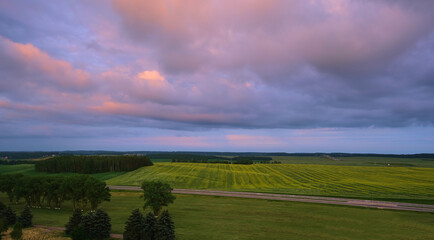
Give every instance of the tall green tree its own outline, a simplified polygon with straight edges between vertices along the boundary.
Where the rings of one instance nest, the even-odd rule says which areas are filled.
[[[134,209],[131,214],[127,221],[125,226],[125,230],[123,234],[123,239],[126,240],[133,240],[142,239],[142,232],[144,227],[145,221],[143,216],[140,212],[139,209]]]
[[[96,209],[101,202],[105,201],[110,201],[110,190],[106,185],[106,183],[98,180],[92,177],[88,177],[86,180],[84,187],[86,191],[86,198],[89,200],[91,207],[92,210],[96,210]]]
[[[171,203],[177,198],[170,192],[173,190],[169,184],[159,181],[146,181],[142,183],[141,187],[143,190],[143,196],[145,203],[143,207],[145,210],[149,207],[151,208],[155,216],[158,216],[163,206],[167,206]]]

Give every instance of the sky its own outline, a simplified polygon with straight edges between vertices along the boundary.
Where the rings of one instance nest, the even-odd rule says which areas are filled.
[[[0,151],[70,150],[109,150],[296,152],[420,153],[434,151],[434,1],[388,0],[163,0],[26,1],[21,0],[0,0]]]

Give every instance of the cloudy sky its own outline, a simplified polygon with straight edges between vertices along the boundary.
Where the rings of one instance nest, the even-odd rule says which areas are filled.
[[[0,150],[74,150],[83,149],[128,150],[264,151],[305,152],[362,152],[401,153],[434,152],[434,1],[376,0],[225,0],[205,1],[201,0],[145,1],[141,0],[51,1],[0,0]]]

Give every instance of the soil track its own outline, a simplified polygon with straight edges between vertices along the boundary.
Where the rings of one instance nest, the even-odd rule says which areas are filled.
[[[33,227],[44,229],[46,229],[50,231],[63,231],[66,229],[63,227],[48,226],[42,225],[34,225]],[[113,238],[122,239],[123,237],[123,235],[121,234],[112,234],[114,233],[110,234],[110,237]]]
[[[260,199],[274,200],[289,201],[304,202],[317,203],[339,205],[353,206],[362,207],[382,209],[402,210],[406,211],[429,212],[434,212],[434,205],[397,202],[379,201],[370,200],[352,199],[343,198],[323,197],[309,196],[297,195],[275,194],[264,193],[246,192],[220,191],[208,190],[183,189],[173,189],[172,193],[181,194],[208,195],[211,196],[237,197]],[[109,186],[110,189],[119,190],[142,191],[141,187],[133,186]]]

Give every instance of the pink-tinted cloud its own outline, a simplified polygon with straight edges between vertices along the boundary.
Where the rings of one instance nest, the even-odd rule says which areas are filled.
[[[335,74],[347,73],[351,71],[368,72],[382,67],[405,49],[410,47],[419,36],[429,33],[430,26],[426,21],[433,20],[428,13],[420,14],[423,9],[416,9],[400,4],[391,4],[387,1],[370,1],[362,3],[354,1],[236,1],[162,1],[120,1],[114,0],[114,7],[120,14],[128,33],[140,41],[146,40],[157,48],[159,58],[167,71],[196,71],[202,68],[218,68],[223,70],[238,67],[247,66],[253,71],[261,75],[269,75],[271,71],[278,73],[289,67],[296,67],[300,64],[309,63],[324,71]],[[144,10],[150,14],[143,14]],[[263,79],[269,81],[274,79]]]
[[[74,68],[70,63],[52,57],[31,44],[23,44],[14,42],[4,37],[0,36],[0,44],[1,62],[8,66],[12,67],[10,75],[16,75],[16,79],[8,79],[11,81],[19,82],[22,84],[26,84],[29,86],[33,86],[38,84],[53,85],[57,87],[69,90],[70,89],[82,89],[90,86],[90,75],[86,72],[82,70]],[[12,76],[6,76],[10,78]]]

